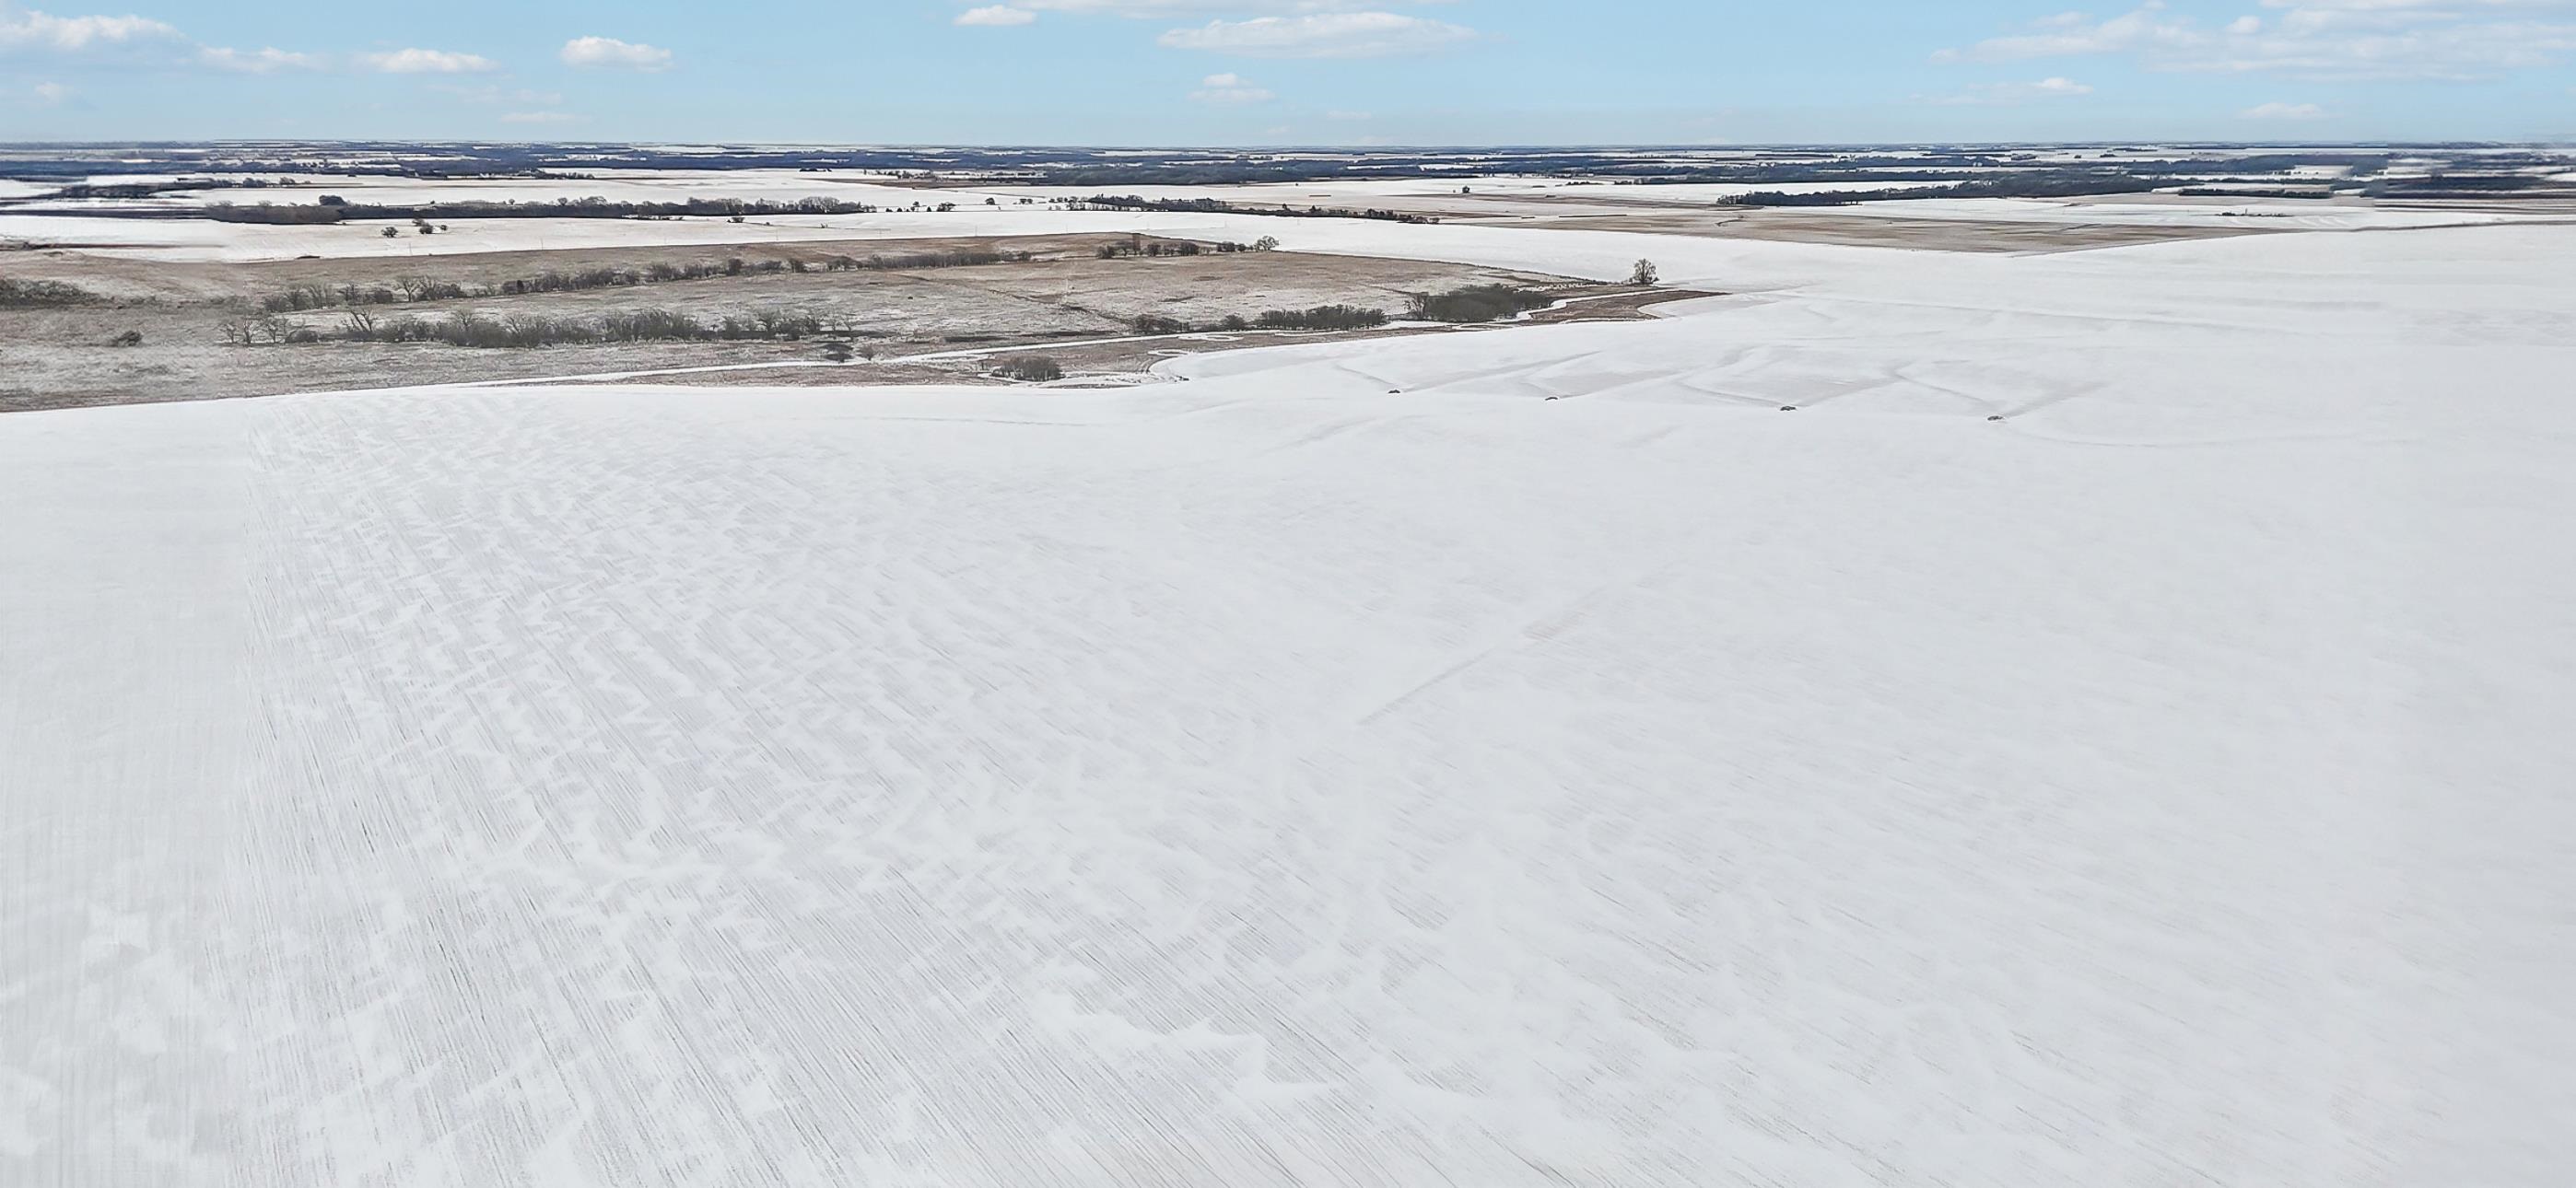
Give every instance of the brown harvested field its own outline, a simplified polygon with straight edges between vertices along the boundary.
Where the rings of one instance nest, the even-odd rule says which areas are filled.
[[[715,372],[687,372],[626,376],[604,382],[695,386],[833,386],[997,382],[987,372],[992,361],[1014,355],[1037,354],[1056,361],[1066,370],[1069,384],[1125,384],[1149,380],[1152,366],[1168,358],[1203,352],[1421,334],[1480,333],[1521,326],[1640,318],[1653,306],[1719,294],[1682,289],[1640,289],[1624,286],[1592,286],[1572,305],[1534,312],[1520,321],[1477,325],[1411,326],[1362,331],[1239,331],[1123,336],[1115,340],[933,351],[940,357],[908,360],[897,355],[838,366],[812,366],[801,360]]]
[[[1566,287],[1569,294],[1613,291],[1559,278],[1448,264],[1278,252],[1099,260],[1100,245],[1131,242],[1127,235],[1084,235],[495,253],[404,260],[323,259],[249,263],[171,263],[41,251],[10,254],[8,276],[19,281],[62,280],[102,296],[96,303],[49,309],[0,309],[0,410],[821,360],[825,347],[819,339],[633,342],[490,350],[433,343],[343,342],[237,345],[233,333],[260,312],[261,299],[304,286],[393,286],[406,277],[489,287],[554,271],[744,260],[744,273],[584,290],[364,306],[376,318],[477,316],[580,319],[645,310],[675,310],[703,322],[776,310],[815,315],[879,363],[825,372],[843,383],[974,379],[983,363],[967,358],[897,366],[895,357],[1124,336],[1137,316],[1154,315],[1199,324],[1276,309],[1345,304],[1402,312],[1410,294],[1494,283]],[[955,267],[821,272],[827,256],[892,256],[957,250],[1029,252],[1029,261]],[[328,332],[348,323],[346,310],[279,313],[292,326]],[[759,272],[768,260],[804,260],[813,271]],[[1133,371],[1128,355],[1098,354],[1104,371]],[[140,346],[110,345],[129,330],[142,336]]]

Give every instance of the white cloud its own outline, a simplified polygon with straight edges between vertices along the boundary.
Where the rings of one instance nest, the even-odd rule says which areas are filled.
[[[1202,89],[1193,92],[1190,97],[1194,102],[1213,105],[1243,105],[1267,102],[1275,98],[1274,92],[1257,86],[1233,72],[1207,75],[1202,81]]]
[[[1372,113],[1353,110],[1334,110],[1326,113],[1326,119],[1341,122],[1361,122],[1373,119]]]
[[[498,117],[502,122],[516,124],[552,124],[576,122],[582,117],[567,112],[544,110],[506,112]]]
[[[1929,97],[1918,97],[1918,101],[1941,106],[2013,106],[2039,100],[2079,97],[2093,93],[2094,87],[2063,77],[2052,77],[2034,82],[2013,82],[1973,84],[1954,94]]]
[[[2305,121],[2326,118],[2329,113],[2315,103],[2302,103],[2268,102],[2238,113],[2241,118],[2252,120],[2281,121]]]
[[[31,89],[35,101],[41,105],[52,106],[60,104],[71,94],[70,88],[57,82],[47,81],[35,84]]]
[[[1027,25],[1037,20],[1037,13],[1025,9],[1002,4],[973,8],[961,14],[953,21],[956,25],[974,27],[1006,27]]]
[[[2262,0],[2278,17],[2241,16],[2217,28],[2204,28],[2188,16],[2170,15],[2161,0],[2152,0],[2129,13],[2103,20],[2067,13],[2033,22],[2022,32],[1935,54],[1935,60],[1996,62],[2079,55],[2128,54],[2153,70],[2271,74],[2318,80],[2477,80],[2516,70],[2550,67],[2576,52],[2576,20],[2539,18],[2576,11],[2576,0]]]
[[[1424,18],[1375,12],[1321,13],[1290,17],[1267,16],[1240,21],[1216,20],[1202,27],[1168,30],[1158,41],[1166,47],[1266,58],[1360,58],[1429,53],[1475,38],[1478,34],[1466,27]]]
[[[99,47],[181,38],[177,28],[154,19],[131,15],[116,16],[94,15],[63,17],[32,9],[17,10],[0,1],[0,51],[19,50],[78,52]]]
[[[616,68],[655,72],[669,69],[674,63],[674,54],[668,49],[599,36],[583,36],[567,41],[558,53],[563,64],[577,68]]]
[[[265,74],[288,69],[321,69],[326,63],[319,56],[280,50],[272,47],[246,51],[232,48],[206,46],[199,48],[197,60],[202,64],[215,69],[246,73]]]
[[[500,68],[497,62],[476,55],[418,48],[407,48],[402,50],[359,55],[357,61],[365,68],[383,73],[406,74],[435,73],[445,74],[490,72]]]

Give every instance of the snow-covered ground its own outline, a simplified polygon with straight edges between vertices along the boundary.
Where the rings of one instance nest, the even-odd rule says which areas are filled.
[[[855,238],[907,238],[993,234],[1046,234],[1061,230],[1118,231],[1209,226],[1206,216],[1138,216],[1033,210],[1004,212],[900,212],[850,217],[848,225],[764,216],[738,225],[718,217],[653,219],[563,218],[456,219],[434,236],[417,236],[408,222],[356,221],[305,226],[226,223],[197,219],[139,219],[69,215],[13,215],[0,211],[0,239],[78,245],[101,254],[176,261],[244,261],[289,259],[301,256],[393,258],[489,252],[794,242]],[[398,232],[393,238],[381,234],[388,225]]]
[[[812,172],[790,169],[695,170],[585,169],[578,178],[441,178],[436,180],[375,175],[312,174],[295,176],[296,189],[192,191],[179,196],[190,203],[314,203],[325,193],[374,204],[490,202],[546,203],[595,197],[623,203],[681,202],[692,199],[791,202],[811,197],[885,205],[954,200],[953,192],[901,186],[882,174],[850,170]]]
[[[2555,1185],[2576,1160],[2576,801],[2576,620],[2565,612],[2576,489],[2576,227],[2260,236],[2025,258],[1320,221],[1281,237],[1601,276],[1649,253],[1672,275],[1736,291],[1649,322],[1555,326],[1197,356],[1140,390],[411,390],[0,416],[0,1125],[0,1183],[315,1185]]]
[[[2559,216],[2502,211],[2381,208],[2356,203],[2295,199],[2256,199],[2212,197],[2159,202],[2016,198],[1910,199],[1802,209],[1857,217],[2060,223],[2087,223],[2190,227],[2241,227],[2251,222],[2262,229],[2323,231],[2415,228],[2491,224]]]

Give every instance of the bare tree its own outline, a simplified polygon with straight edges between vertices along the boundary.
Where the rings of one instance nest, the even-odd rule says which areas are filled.
[[[1659,270],[1651,260],[1638,259],[1633,266],[1630,283],[1640,286],[1653,286],[1659,282]]]

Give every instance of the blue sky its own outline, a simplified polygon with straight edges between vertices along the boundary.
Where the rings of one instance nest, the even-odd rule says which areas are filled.
[[[445,0],[432,4],[294,4],[247,0],[0,0],[0,139],[405,138],[1033,144],[1482,144],[2111,139],[2309,140],[2570,138],[2576,124],[2576,0],[2148,0],[2068,12],[2059,0],[1823,0],[1763,4],[1704,0],[868,0],[766,2]]]

